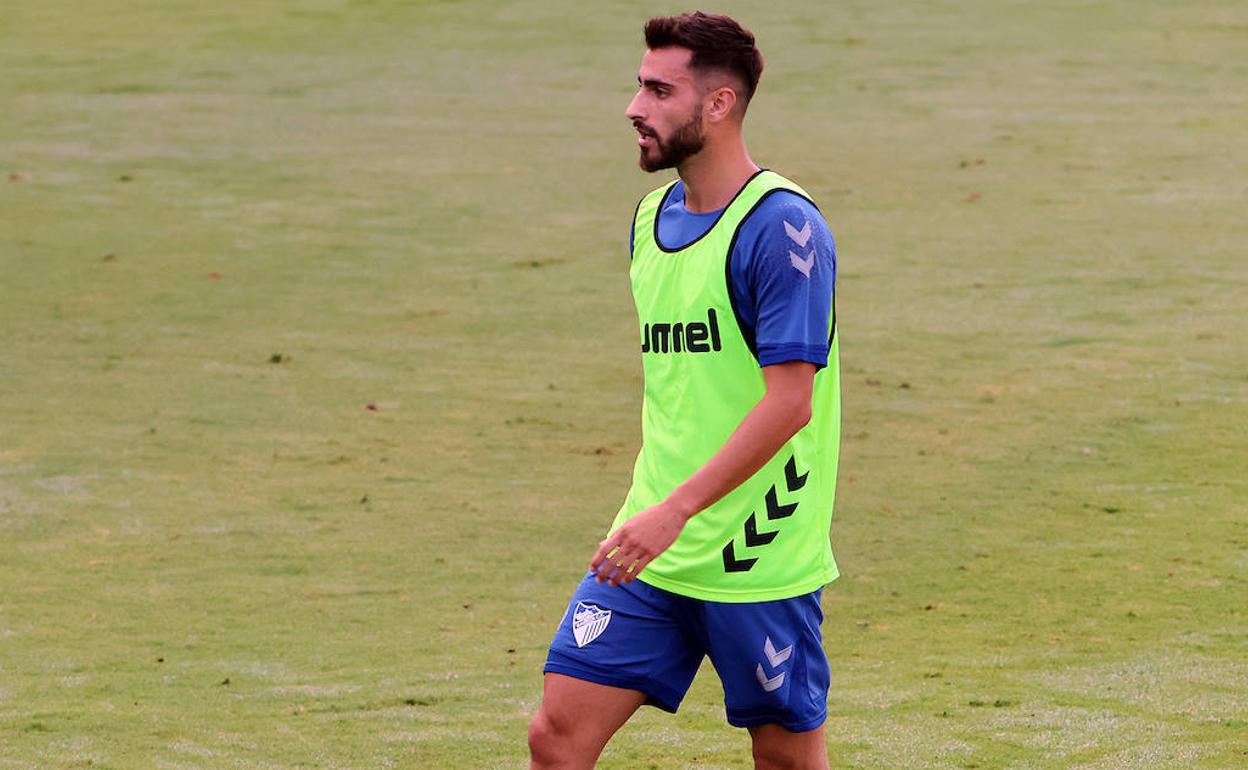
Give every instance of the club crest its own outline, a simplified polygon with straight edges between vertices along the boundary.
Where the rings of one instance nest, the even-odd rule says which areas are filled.
[[[611,618],[612,611],[603,609],[595,605],[582,603],[578,601],[572,622],[572,630],[578,647],[583,647],[598,637],[606,628]]]

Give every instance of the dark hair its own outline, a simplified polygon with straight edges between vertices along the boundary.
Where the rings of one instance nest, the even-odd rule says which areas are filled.
[[[644,30],[647,48],[683,47],[691,50],[690,68],[696,70],[724,70],[741,80],[745,88],[743,103],[747,105],[754,93],[764,67],[763,57],[756,47],[754,35],[729,16],[693,11],[674,16],[662,16],[651,18],[646,24]]]

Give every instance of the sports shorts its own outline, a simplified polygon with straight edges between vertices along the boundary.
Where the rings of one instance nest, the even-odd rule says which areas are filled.
[[[544,670],[595,683],[640,691],[648,695],[647,704],[675,713],[705,656],[709,656],[723,684],[727,720],[736,727],[776,723],[794,733],[817,729],[825,720],[830,671],[821,641],[821,590],[788,599],[749,603],[721,603],[690,598],[650,586],[638,580],[617,587],[597,583],[590,572],[578,586],[551,643]]]

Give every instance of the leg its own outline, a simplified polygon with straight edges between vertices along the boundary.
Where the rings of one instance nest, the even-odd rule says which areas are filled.
[[[572,678],[561,674],[546,673],[542,703],[529,728],[528,736],[532,770],[588,770],[592,768],[607,741],[645,701],[647,696],[640,691],[608,686]]]
[[[647,702],[674,713],[693,679],[704,652],[683,633],[678,617],[680,599],[638,581],[616,587],[600,585],[589,575],[580,583],[554,636],[546,662],[543,701],[529,728],[529,740],[533,770],[589,770],[608,740],[642,704]]]
[[[777,724],[766,724],[750,728],[756,770],[825,770],[829,769],[823,725],[805,732],[794,733]]]
[[[827,657],[822,647],[820,591],[787,599],[762,602],[731,604],[709,602],[705,603],[710,656],[724,685],[728,722],[750,730],[756,769],[765,770],[826,770],[828,765],[824,726],[830,675]]]

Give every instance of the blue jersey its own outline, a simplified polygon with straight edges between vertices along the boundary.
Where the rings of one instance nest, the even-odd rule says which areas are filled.
[[[803,360],[819,367],[826,366],[829,347],[828,324],[833,308],[836,267],[835,241],[822,215],[809,201],[794,193],[784,191],[768,196],[741,226],[729,259],[733,297],[746,335],[753,338],[760,366]],[[693,213],[686,208],[684,181],[677,181],[658,215],[658,239],[663,247],[676,251],[704,235],[723,212]],[[632,247],[632,232],[630,227],[630,252]]]

